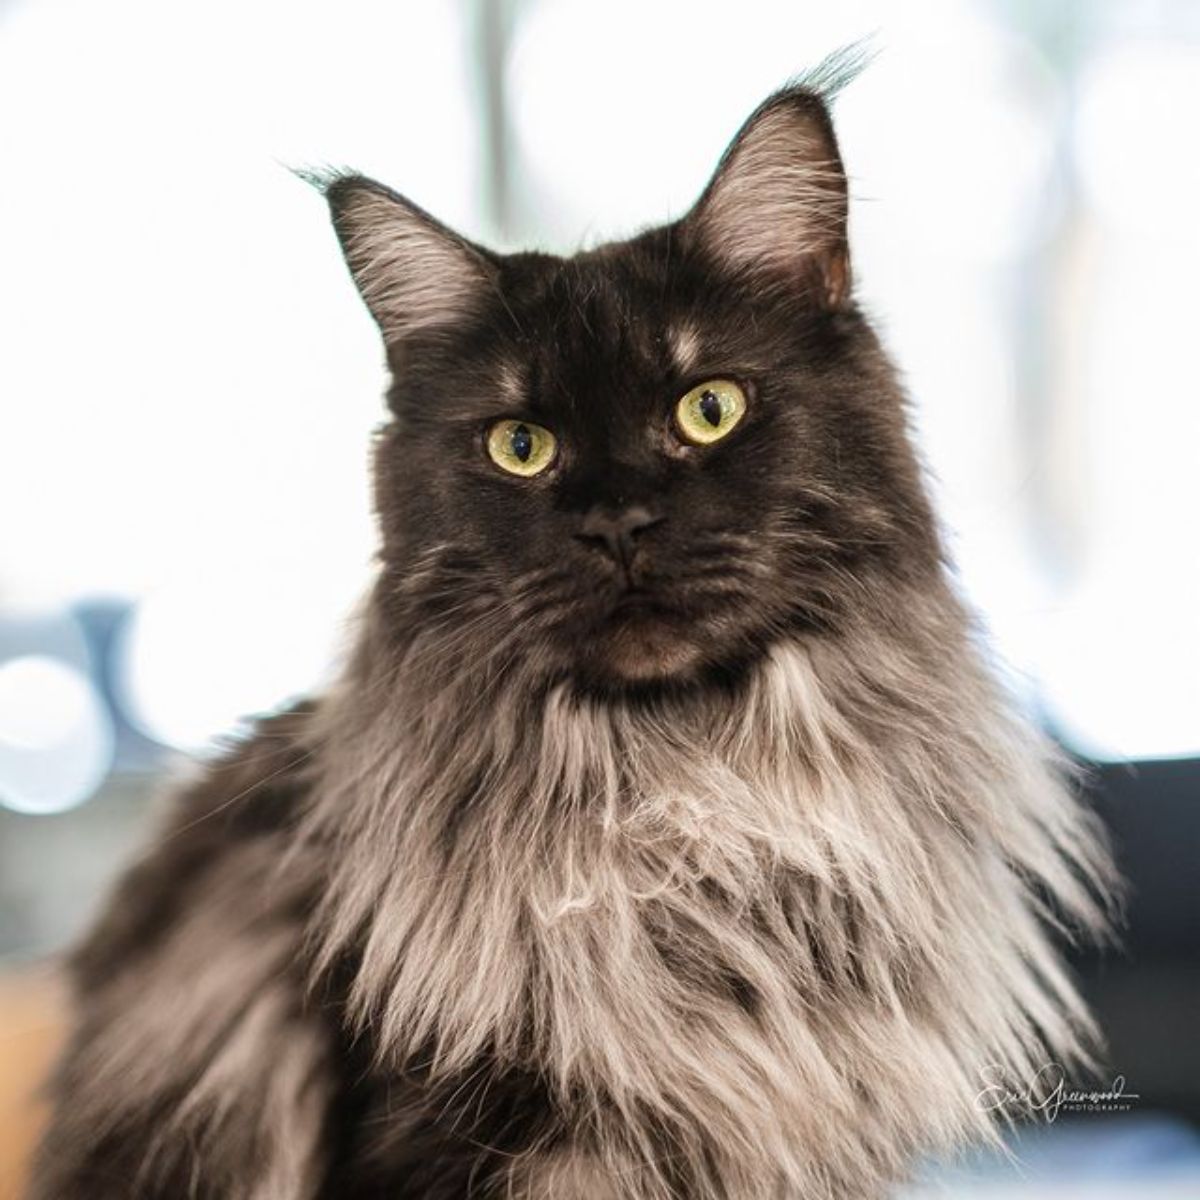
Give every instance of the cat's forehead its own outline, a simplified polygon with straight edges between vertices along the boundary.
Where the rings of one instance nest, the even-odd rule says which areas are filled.
[[[517,337],[504,339],[496,367],[509,397],[534,397],[548,403],[569,403],[574,398],[594,401],[597,394],[634,399],[648,387],[685,377],[699,366],[713,335],[668,266],[654,254],[624,246],[565,260],[540,260],[513,290],[511,316]]]

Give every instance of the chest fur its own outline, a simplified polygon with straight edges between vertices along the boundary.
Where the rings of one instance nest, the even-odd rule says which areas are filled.
[[[988,1062],[1024,1063],[1038,1048],[1039,1031],[1070,1048],[1081,1013],[1033,914],[1027,879],[1038,876],[1082,911],[1087,904],[1065,865],[1076,814],[1030,742],[1011,737],[1001,721],[986,740],[939,705],[907,713],[903,724],[864,730],[833,701],[808,659],[787,654],[770,663],[737,709],[675,717],[591,706],[552,694],[535,726],[510,743],[493,734],[443,763],[415,757],[387,778],[392,800],[373,797],[370,851],[394,864],[385,879],[348,856],[330,890],[324,928],[362,936],[350,1009],[398,1068],[419,1058],[436,1078],[457,1078],[484,1058],[498,1070],[534,1073],[563,1114],[581,1114],[602,1158],[646,1164],[670,1155],[714,1180],[689,1195],[793,1195],[863,1166],[864,1144],[879,1163],[986,1126],[974,1103],[978,1070]]]

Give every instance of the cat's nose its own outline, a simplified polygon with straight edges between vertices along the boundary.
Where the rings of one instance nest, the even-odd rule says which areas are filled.
[[[623,567],[628,568],[635,552],[637,538],[646,531],[664,520],[662,514],[643,505],[633,505],[617,510],[601,505],[595,505],[583,516],[576,537],[580,540],[601,549]]]

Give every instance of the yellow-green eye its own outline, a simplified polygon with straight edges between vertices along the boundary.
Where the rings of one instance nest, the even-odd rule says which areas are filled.
[[[549,466],[555,455],[556,439],[550,431],[539,425],[518,420],[506,419],[495,422],[488,431],[486,442],[488,453],[493,462],[507,472],[524,477],[536,476]]]
[[[746,399],[741,387],[729,380],[711,380],[691,389],[679,401],[675,410],[675,420],[680,433],[686,440],[695,444],[705,445],[717,442],[729,434],[742,418],[746,409]]]

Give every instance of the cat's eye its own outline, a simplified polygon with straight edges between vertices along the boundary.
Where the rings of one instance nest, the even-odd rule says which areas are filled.
[[[548,468],[555,456],[556,439],[548,429],[534,423],[505,418],[492,424],[487,433],[486,446],[489,457],[500,468],[514,475],[525,477],[535,476]]]
[[[693,444],[706,445],[717,442],[728,435],[740,422],[746,411],[746,397],[741,388],[734,382],[727,380],[711,380],[691,389],[678,402],[675,409],[675,423],[682,437]]]

